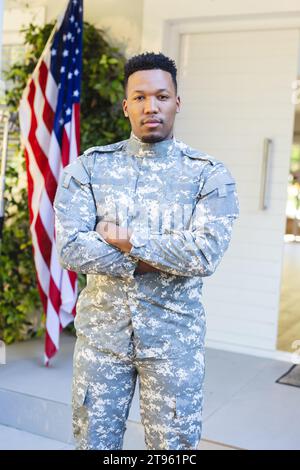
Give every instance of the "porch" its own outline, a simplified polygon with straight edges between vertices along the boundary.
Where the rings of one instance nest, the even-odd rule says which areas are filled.
[[[299,430],[300,415],[299,400],[300,389],[274,382],[290,368],[291,364],[287,362],[207,348],[207,361],[202,439],[199,448],[203,450],[262,449],[300,449]],[[61,338],[61,349],[48,369],[42,365],[43,340],[36,340],[12,345],[7,348],[6,365],[0,365],[0,449],[61,449],[70,450],[74,449],[71,426],[71,397],[72,357],[75,339],[65,332]],[[140,420],[138,397],[138,390],[136,390],[129,417],[123,450],[134,450],[145,449],[143,438],[143,430]]]

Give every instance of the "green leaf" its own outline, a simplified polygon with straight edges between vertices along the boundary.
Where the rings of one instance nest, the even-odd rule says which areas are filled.
[[[8,165],[6,173],[5,204],[5,219],[0,257],[0,336],[7,344],[43,335],[45,327],[45,317],[37,288],[30,233],[27,188],[19,188],[19,182],[26,169],[25,159],[19,144],[15,150],[15,163]],[[125,56],[118,48],[110,44],[103,31],[84,21],[83,36],[83,68],[81,96],[81,149],[84,150],[91,146],[107,144],[129,138],[130,124],[123,114],[122,108]],[[31,24],[24,30],[26,49],[22,62],[15,63],[4,75],[10,86],[5,98],[7,106],[13,111],[17,111],[22,93],[33,70],[42,52],[54,25],[53,21],[42,26]],[[79,292],[86,286],[86,276],[79,274],[78,279]],[[70,324],[70,332],[74,333],[74,327]]]

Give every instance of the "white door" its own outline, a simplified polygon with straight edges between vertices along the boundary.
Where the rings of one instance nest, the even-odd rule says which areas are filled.
[[[298,29],[263,30],[182,34],[180,42],[180,51],[178,63],[179,75],[179,91],[182,101],[182,111],[177,116],[176,137],[197,148],[208,153],[221,160],[227,165],[237,180],[241,214],[235,226],[232,243],[214,277],[205,279],[204,298],[208,321],[207,344],[239,350],[262,352],[276,350],[277,331],[287,184],[293,130],[294,108],[292,101],[292,83],[297,76],[299,33]],[[274,142],[270,150],[271,162],[266,183],[266,195],[267,209],[260,209],[263,172],[263,142],[266,137]]]

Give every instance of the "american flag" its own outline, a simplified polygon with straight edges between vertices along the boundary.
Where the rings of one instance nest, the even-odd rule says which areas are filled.
[[[58,182],[63,168],[78,157],[80,149],[80,84],[82,65],[83,0],[70,0],[63,16],[58,20],[39,61],[24,90],[20,104],[19,112],[21,135],[25,156],[27,173],[30,226],[38,287],[46,318],[45,355],[46,366],[59,348],[59,336],[62,329],[74,319],[77,296],[77,274],[62,269],[59,263],[55,243],[54,213],[53,204]]]

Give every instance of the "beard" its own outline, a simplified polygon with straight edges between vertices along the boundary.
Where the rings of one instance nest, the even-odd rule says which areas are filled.
[[[156,143],[164,140],[166,138],[164,137],[165,136],[152,134],[144,136],[141,137],[141,141],[145,143]]]

